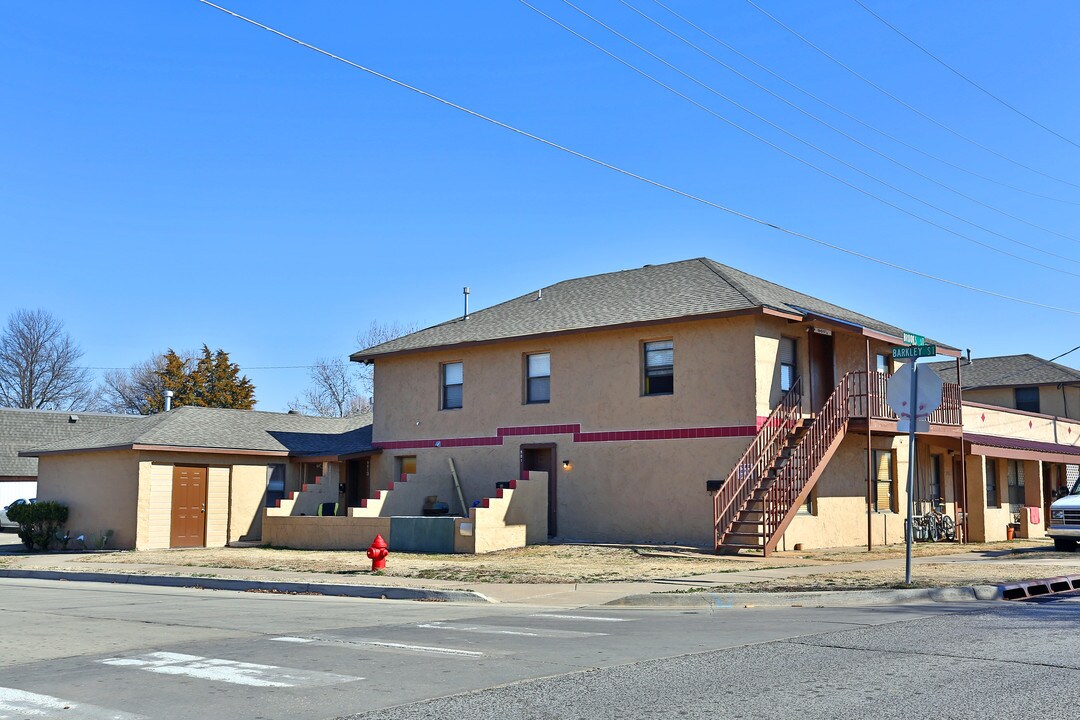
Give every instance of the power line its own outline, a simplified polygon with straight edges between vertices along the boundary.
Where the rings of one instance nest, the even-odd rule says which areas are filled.
[[[984,202],[932,177],[872,146],[855,137],[762,84],[718,58],[625,0],[617,0],[623,5],[651,23],[747,82],[843,137],[906,170],[969,201],[1009,218],[1045,232],[1070,241],[1080,243],[1080,240],[1035,223]],[[1068,258],[1063,258],[1075,262]]]
[[[196,1],[300,46],[473,117],[551,148],[673,194],[784,234],[802,239],[838,252],[918,277],[992,297],[1072,315],[1080,315],[1080,310],[1060,307],[1009,295],[952,280],[894,263],[811,236],[727,207],[718,203],[614,165],[503,122],[335,54],[206,0]]]
[[[775,23],[836,64],[857,78],[909,110],[953,135],[1001,159],[1034,173],[1072,187],[1080,189],[1080,185],[1036,169],[1019,161],[1009,157],[961,133],[908,103],[865,76],[815,44],[792,28],[759,6],[752,0],[744,0],[750,5]]]
[[[1075,147],[1080,148],[1080,145],[1020,110],[944,61],[859,0],[853,0],[853,2],[920,51],[957,76],[1003,106],[1042,129]]]
[[[756,60],[669,7],[659,0],[651,1],[681,21],[728,50],[754,65],[771,76],[833,111],[862,126],[898,144],[935,161],[971,176],[1026,195],[1064,204],[1080,206],[1080,201],[1074,201],[1047,195],[1009,184],[952,162],[909,143],[875,126],[848,112],[788,79]]]
[[[922,216],[860,187],[813,163],[792,153],[691,98],[581,34],[524,0],[518,0],[525,6],[635,72],[718,119],[812,169],[856,191],[911,217],[979,246],[1019,261],[1059,273],[1080,278],[1080,274],[1017,255],[954,230]],[[918,197],[857,167],[792,133],[724,95],[710,86],[673,65],[566,0],[561,1],[589,19],[680,74],[733,105],[797,141],[862,175],[943,214],[1014,243],[1059,259],[1079,264],[1077,260],[1050,252],[974,223]]]

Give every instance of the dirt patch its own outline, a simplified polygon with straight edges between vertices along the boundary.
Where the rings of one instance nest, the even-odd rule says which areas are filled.
[[[716,556],[703,549],[677,547],[560,544],[532,546],[482,555],[448,555],[391,553],[384,576],[470,583],[571,583],[640,582],[732,572],[801,567],[798,576],[780,579],[768,578],[727,587],[702,578],[703,587],[740,591],[777,591],[862,589],[903,587],[903,563],[887,569],[863,570],[848,563],[903,558],[903,545],[875,549],[871,553],[855,548],[776,553],[765,559],[759,555]],[[34,553],[24,557],[31,563],[11,563],[27,566],[73,569],[83,562],[97,566],[124,565],[115,570],[135,574],[190,575],[198,569],[221,569],[220,577],[232,570],[331,574],[344,580],[371,577],[370,561],[362,551],[315,551],[252,547],[100,552],[54,556]],[[916,564],[913,576],[917,587],[986,584],[1080,573],[1077,555],[1053,552],[1048,541],[1015,541],[998,543],[961,545],[943,544],[916,545],[915,557],[943,557],[942,563]],[[971,560],[949,557],[959,553],[977,553]],[[808,574],[809,566],[821,566],[819,572]]]
[[[459,581],[474,583],[584,583],[647,581],[663,578],[812,564],[810,560],[797,557],[765,560],[761,558],[716,556],[698,549],[660,547],[576,545],[564,544],[532,546],[482,555],[452,555],[392,553],[383,576]],[[362,575],[370,575],[370,561],[362,551],[317,551],[262,548],[220,548],[206,549],[128,551],[81,556],[72,562],[126,564],[134,571],[154,566],[198,567]]]

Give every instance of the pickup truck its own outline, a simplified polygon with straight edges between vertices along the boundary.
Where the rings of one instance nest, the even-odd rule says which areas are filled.
[[[1049,524],[1047,528],[1047,534],[1054,539],[1055,549],[1065,551],[1074,550],[1080,540],[1080,479],[1073,486],[1070,492],[1052,503],[1050,510]]]

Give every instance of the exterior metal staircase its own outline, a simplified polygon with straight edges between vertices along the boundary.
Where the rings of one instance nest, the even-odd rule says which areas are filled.
[[[714,495],[714,524],[715,552],[733,553],[742,550],[757,550],[767,556],[774,550],[787,527],[809,495],[825,467],[845,436],[851,414],[849,387],[852,374],[848,373],[843,379],[818,413],[810,420],[803,418],[800,382],[796,383],[765,422],[746,452]]]

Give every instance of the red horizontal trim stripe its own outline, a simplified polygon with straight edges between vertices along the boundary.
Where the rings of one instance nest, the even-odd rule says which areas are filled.
[[[431,439],[374,442],[373,446],[385,450],[489,446],[502,445],[504,437],[571,434],[574,443],[688,439],[698,439],[752,437],[756,434],[765,418],[758,418],[756,425],[726,426],[609,431],[581,432],[579,424],[546,425],[542,426],[519,426],[498,428],[495,436],[483,437]]]

